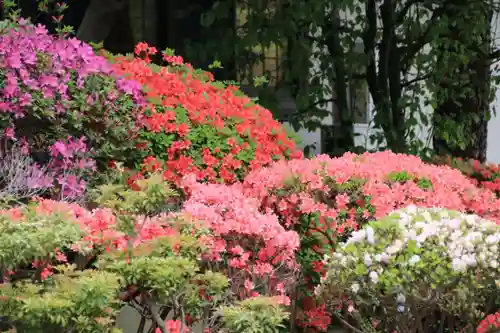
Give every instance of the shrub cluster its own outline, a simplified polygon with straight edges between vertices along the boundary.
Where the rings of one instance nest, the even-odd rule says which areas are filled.
[[[291,138],[269,112],[234,88],[215,81],[210,73],[196,70],[168,51],[162,55],[168,66],[153,65],[150,60],[158,51],[141,42],[132,56],[97,55],[91,47],[74,39],[49,36],[44,28],[20,21],[0,33],[0,124],[5,151],[0,151],[0,200],[9,207],[0,211],[0,313],[9,320],[0,319],[0,329],[5,324],[22,332],[115,332],[116,314],[125,303],[139,310],[142,329],[152,319],[154,333],[185,333],[199,324],[208,332],[246,333],[296,331],[295,323],[309,331],[327,331],[334,318],[358,332],[442,332],[447,324],[450,332],[457,328],[487,333],[498,327],[500,205],[497,167],[458,160],[442,165],[427,164],[415,156],[385,152],[304,159]],[[90,183],[94,210],[71,202],[83,194]],[[49,194],[55,200],[32,198],[39,194]],[[120,180],[95,187],[115,175]],[[29,199],[13,206],[15,198]]]
[[[57,197],[72,198],[80,196],[85,188],[85,182],[98,167],[102,172],[110,160],[122,160],[134,146],[133,139],[143,98],[140,85],[132,81],[123,79],[113,75],[110,65],[104,57],[96,55],[91,47],[75,39],[67,39],[50,36],[45,28],[21,21],[18,25],[0,35],[0,127],[2,131],[2,138],[8,151],[11,142],[17,142],[24,154],[30,154],[37,162],[48,165],[48,173],[59,193]]]
[[[438,208],[425,209],[409,206],[408,208],[396,211],[356,232],[331,255],[324,258],[327,272],[316,292],[335,308],[344,302],[348,304],[348,315],[358,320],[370,320],[378,322],[377,328],[386,331],[409,332],[412,327],[419,327],[420,332],[436,331],[440,324],[446,327],[471,330],[483,317],[499,307],[500,275],[500,225],[475,216]]]
[[[211,260],[227,262],[230,269],[228,273],[231,280],[234,291],[242,297],[247,297],[264,293],[279,296],[285,296],[289,285],[294,282],[296,269],[295,254],[299,247],[299,237],[295,231],[286,230],[279,222],[278,216],[271,212],[259,211],[259,200],[246,196],[239,186],[229,186],[218,184],[201,184],[184,182],[185,189],[189,191],[190,195],[189,199],[185,202],[183,211],[198,220],[205,221],[206,225],[218,235],[214,240],[214,246],[211,253]]]
[[[150,63],[149,56],[157,53],[156,49],[140,43],[136,48],[136,57],[113,57],[114,72],[137,81],[144,85],[149,104],[143,115],[142,126],[139,136],[139,156],[136,163],[145,163],[144,171],[163,169],[166,180],[178,183],[183,176],[192,173],[201,181],[232,183],[241,179],[251,170],[256,170],[280,159],[288,159],[303,156],[279,122],[274,120],[270,112],[253,102],[234,87],[213,81],[211,74],[195,70],[188,64],[184,64],[181,57],[165,54],[164,58],[171,66],[160,67]]]
[[[476,160],[465,160],[460,158],[446,157],[436,157],[432,161],[439,165],[448,165],[456,169],[460,170],[463,174],[476,181],[479,186],[490,190],[495,193],[497,197],[500,197],[500,166],[492,163],[482,163]]]
[[[213,256],[221,238],[216,228],[207,228],[185,213],[172,215],[158,214],[175,194],[158,176],[139,182],[140,191],[133,191],[120,184],[102,186],[97,193],[96,199],[104,208],[88,211],[75,204],[44,200],[34,204],[10,208],[0,213],[0,229],[2,233],[0,244],[1,272],[8,272],[0,289],[0,312],[9,318],[11,326],[22,332],[54,331],[101,332],[116,332],[115,319],[117,312],[125,302],[139,309],[144,321],[151,316],[158,332],[185,332],[195,323],[200,322],[206,324],[207,331],[230,328],[232,332],[273,332],[281,326],[286,315],[280,305],[285,298],[272,292],[268,286],[261,285],[262,297],[255,293],[239,294],[232,291],[227,273],[231,266]],[[164,320],[168,313],[173,313],[173,319]],[[264,284],[268,279],[263,278],[268,272],[260,275]],[[245,239],[256,238],[250,234]]]
[[[323,255],[332,253],[339,242],[343,241],[354,231],[371,221],[385,216],[394,210],[413,204],[423,207],[441,207],[468,213],[473,213],[496,222],[500,221],[500,202],[491,191],[478,188],[476,184],[458,171],[445,166],[437,166],[424,163],[418,157],[388,152],[357,154],[349,153],[340,158],[332,158],[325,156],[308,159],[276,162],[270,167],[254,171],[247,176],[243,183],[245,194],[259,199],[262,211],[272,211],[278,216],[281,224],[287,229],[297,231],[301,239],[301,245],[298,257],[305,279],[303,287],[299,289],[306,310],[313,312],[306,312],[304,325],[324,328],[330,321],[323,308],[310,303],[314,286],[318,284],[324,272]]]

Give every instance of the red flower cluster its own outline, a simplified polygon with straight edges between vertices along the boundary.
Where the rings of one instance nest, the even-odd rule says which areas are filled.
[[[327,332],[328,327],[331,323],[331,316],[327,313],[325,304],[309,310],[308,310],[304,312],[304,318],[299,321],[298,325],[305,328],[307,327],[311,328],[315,330]]]
[[[241,179],[250,170],[255,170],[268,165],[275,160],[295,158],[302,155],[279,122],[274,119],[269,111],[252,102],[250,98],[243,96],[234,86],[225,87],[215,82],[210,74],[194,71],[189,64],[183,64],[182,58],[166,54],[163,58],[171,63],[171,67],[161,67],[150,64],[149,57],[157,51],[143,43],[136,48],[136,54],[145,58],[118,57],[114,59],[114,69],[116,73],[126,76],[144,85],[149,102],[148,108],[144,110],[143,127],[140,137],[142,141],[138,146],[141,152],[139,157],[146,158],[144,172],[152,165],[163,170],[166,179],[178,183],[185,174],[193,173],[200,181],[233,183]]]
[[[500,198],[500,165],[489,163],[482,163],[476,160],[466,160],[459,158],[436,158],[434,162],[438,164],[445,164],[459,170],[468,177],[477,182],[478,186],[488,189],[495,193]]]
[[[477,328],[476,332],[479,333],[497,332],[500,328],[500,312],[496,312],[496,313],[488,315],[486,318],[481,321]]]

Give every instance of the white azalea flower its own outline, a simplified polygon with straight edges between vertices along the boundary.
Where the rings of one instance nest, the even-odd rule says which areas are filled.
[[[366,238],[369,244],[375,244],[374,231],[372,227],[368,226],[365,230],[366,230]]]
[[[365,253],[364,258],[364,264],[367,266],[371,266],[373,262],[371,256],[369,254]]]
[[[369,276],[373,283],[377,283],[379,279],[379,276],[377,272],[373,271],[372,270],[369,274]]]
[[[467,265],[466,262],[459,258],[454,258],[452,262],[452,266],[455,271],[460,272],[464,271],[467,269]]]
[[[413,265],[419,262],[420,260],[420,256],[416,255],[413,255],[409,260],[409,264],[412,265]]]

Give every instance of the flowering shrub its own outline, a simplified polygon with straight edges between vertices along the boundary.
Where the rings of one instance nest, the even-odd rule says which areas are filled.
[[[441,207],[468,213],[473,213],[496,222],[500,222],[500,202],[491,191],[478,188],[475,183],[457,171],[445,166],[437,166],[423,163],[418,157],[387,152],[357,155],[349,153],[340,158],[332,158],[325,156],[304,160],[279,161],[269,167],[251,172],[245,179],[243,183],[245,195],[259,199],[261,211],[272,211],[278,216],[281,224],[286,228],[296,230],[301,238],[301,246],[298,258],[301,265],[305,282],[300,291],[299,296],[304,298],[304,307],[314,315],[304,316],[315,320],[307,319],[301,325],[319,327],[318,318],[324,318],[324,323],[328,323],[328,317],[321,308],[315,308],[315,303],[311,304],[312,290],[325,272],[322,261],[323,254],[331,253],[339,241],[343,241],[353,231],[372,220],[383,217],[394,210],[412,204],[424,207]]]
[[[283,324],[284,319],[288,317],[281,307],[276,303],[274,299],[259,297],[245,300],[241,302],[239,302],[237,306],[221,308],[224,316],[224,320],[229,332],[236,332],[255,333],[264,332],[277,333],[286,328]]]
[[[484,320],[481,321],[477,328],[476,332],[479,333],[495,333],[500,331],[500,312],[496,312],[495,314],[491,314],[487,316]]]
[[[129,78],[136,80],[145,86],[149,104],[148,109],[144,112],[143,126],[139,136],[142,141],[138,147],[140,151],[140,164],[145,158],[143,172],[163,170],[166,179],[179,183],[182,176],[193,172],[201,181],[232,183],[243,178],[249,170],[255,170],[267,165],[276,160],[300,157],[301,153],[289,137],[280,123],[273,119],[271,113],[253,102],[232,86],[226,87],[213,81],[211,74],[193,70],[189,64],[184,64],[181,57],[165,54],[164,59],[170,63],[170,67],[160,67],[149,63],[149,56],[156,53],[156,49],[140,43],[136,48],[137,57],[113,57],[115,72]]]
[[[436,158],[432,161],[437,164],[443,164],[448,165],[461,171],[463,174],[476,181],[479,186],[486,188],[494,192],[500,198],[500,167],[497,165],[489,163],[481,163],[476,160],[464,160],[460,158],[446,157],[444,158]]]
[[[450,329],[464,327],[471,333],[484,315],[496,310],[499,304],[500,278],[500,225],[473,215],[437,208],[426,209],[409,206],[408,208],[396,211],[356,232],[330,256],[326,256],[326,275],[317,291],[331,306],[340,307],[346,302],[349,316],[359,319],[371,319],[378,323],[377,329],[388,331],[409,332],[412,327],[419,327],[419,332],[434,332],[436,327],[425,327],[431,318],[433,325],[451,325]]]
[[[232,280],[227,277],[228,268],[223,262],[211,260],[219,235],[184,213],[171,215],[160,213],[169,210],[171,199],[176,195],[161,179],[160,175],[138,182],[139,190],[135,192],[120,184],[100,186],[95,199],[104,206],[93,211],[86,210],[75,204],[46,200],[25,206],[14,207],[0,212],[0,271],[6,273],[0,284],[0,312],[8,318],[9,327],[27,333],[51,331],[62,332],[115,332],[115,316],[124,301],[139,310],[142,328],[150,317],[157,333],[186,332],[197,322],[204,323],[207,332],[223,332],[230,328],[232,332],[246,332],[277,331],[286,316],[280,305],[284,297],[275,296],[258,298],[256,294],[233,294]],[[235,304],[240,297],[253,299]],[[255,236],[249,233],[248,239],[251,243]],[[248,322],[258,317],[260,322]],[[172,319],[166,319],[169,314],[173,315]]]
[[[190,192],[190,197],[184,204],[184,212],[201,221],[214,233],[213,245],[210,255],[210,260],[217,262],[228,262],[229,268],[228,274],[232,281],[233,291],[239,294],[240,298],[252,297],[261,294],[282,296],[284,302],[288,302],[286,295],[287,288],[294,280],[296,267],[295,262],[295,253],[299,246],[299,238],[296,232],[286,230],[280,224],[277,216],[269,212],[259,212],[259,200],[246,196],[239,185],[228,186],[220,184],[201,184],[185,182],[184,187]]]
[[[140,85],[131,81],[115,77],[106,59],[96,55],[90,46],[71,38],[67,39],[50,36],[44,27],[36,26],[20,21],[17,26],[0,35],[0,130],[4,141],[16,141],[23,147],[23,151],[30,154],[39,162],[50,165],[49,169],[60,193],[66,197],[78,196],[85,185],[82,178],[96,167],[106,168],[110,159],[120,160],[135,147],[133,141],[136,122],[140,119],[137,114],[143,99]]]

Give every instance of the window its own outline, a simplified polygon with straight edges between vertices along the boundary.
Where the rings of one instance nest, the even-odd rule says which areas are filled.
[[[256,45],[251,50],[247,50],[255,57],[251,67],[240,67],[237,71],[237,81],[242,83],[242,85],[250,85],[253,78],[265,76],[270,86],[275,86],[277,82],[282,78],[282,72],[280,69],[283,56],[283,46],[272,43],[269,46],[265,47],[261,45]],[[244,37],[244,25],[246,24],[248,17],[248,9],[241,4],[240,3],[236,9],[236,27],[237,33]],[[272,6],[268,6],[266,10],[271,12],[273,11]],[[237,66],[242,66],[241,64],[237,64]]]

